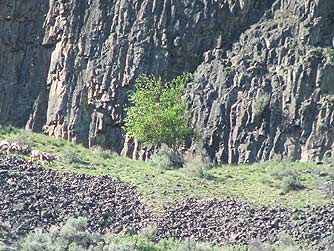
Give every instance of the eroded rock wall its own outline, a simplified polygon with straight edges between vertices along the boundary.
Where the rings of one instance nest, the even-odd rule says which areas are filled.
[[[192,112],[192,122],[195,128],[206,128],[202,131],[205,147],[210,150],[211,157],[219,162],[236,163],[250,162],[275,158],[311,160],[321,159],[326,154],[330,156],[333,144],[333,96],[334,64],[332,38],[334,34],[334,3],[329,1],[276,1],[271,10],[264,15],[263,19],[242,33],[237,42],[233,44],[232,49],[226,51],[216,50],[208,52],[209,58],[198,67],[195,73],[195,80],[189,95],[190,105]],[[220,55],[226,52],[226,56]]]
[[[198,144],[203,144],[216,162],[235,163],[269,159],[275,157],[294,159],[320,159],[332,145],[332,114],[331,85],[334,80],[332,52],[330,48],[333,34],[334,3],[329,0],[304,1],[298,0],[240,0],[236,1],[210,0],[142,0],[134,1],[73,0],[69,1],[51,0],[47,3],[36,0],[27,2],[17,1],[0,2],[0,30],[0,53],[0,123],[10,123],[39,131],[43,130],[49,134],[92,146],[98,144],[136,158],[147,158],[147,149],[140,149],[138,143],[126,137],[122,128],[124,121],[124,109],[128,103],[127,94],[139,73],[161,74],[169,80],[185,71],[194,72],[194,80],[187,89],[192,125],[203,139],[201,143],[192,143],[188,146],[194,151]],[[8,43],[8,31],[13,32],[18,30]],[[19,40],[25,46],[18,51]],[[29,37],[37,37],[30,43]],[[24,21],[19,21],[21,16],[26,17]]]
[[[48,1],[40,0],[27,1],[23,0],[2,0],[0,3],[0,123],[24,127],[32,112],[32,107],[39,111],[34,115],[35,119],[29,123],[29,127],[33,128],[37,130],[41,130],[46,119],[46,112],[48,92],[45,80],[47,76],[52,48],[48,48],[42,45],[43,36],[44,36],[43,24],[49,5]]]

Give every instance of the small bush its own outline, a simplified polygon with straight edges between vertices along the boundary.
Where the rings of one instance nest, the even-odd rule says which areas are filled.
[[[329,199],[330,203],[333,203],[334,195],[334,173],[329,173],[327,177],[325,178],[320,178],[317,185],[321,192],[325,194],[325,196]]]
[[[136,249],[135,248],[135,243],[130,243],[124,242],[122,243],[109,243],[107,246],[106,250],[111,251],[127,251],[138,250]]]
[[[280,188],[286,193],[292,191],[304,189],[305,187],[300,179],[299,173],[295,170],[288,168],[290,167],[284,166],[279,166],[272,170],[271,175],[272,176],[280,181]]]
[[[214,166],[214,164],[211,160],[206,150],[202,147],[201,147],[196,151],[197,153],[194,157],[190,158],[188,158],[185,164],[184,170],[191,176],[208,179],[212,177],[208,174],[208,170]]]
[[[202,160],[199,156],[194,157],[186,161],[184,168],[185,172],[189,175],[195,177],[203,178],[208,179],[209,177],[208,170],[208,166]]]
[[[202,146],[203,147],[199,147],[198,154],[197,156],[199,157],[201,161],[205,166],[205,167],[209,169],[210,168],[212,168],[215,164],[211,159],[206,149]]]
[[[178,251],[216,251],[220,250],[219,247],[211,244],[207,244],[195,242],[195,241],[188,240],[186,241],[181,242],[177,244],[176,244],[173,250]]]
[[[109,238],[104,249],[102,250],[111,251],[155,251],[170,250],[169,248],[167,249],[160,249],[159,244],[156,244],[150,241],[144,237],[142,236],[111,236],[113,237]]]
[[[94,244],[94,236],[86,230],[88,224],[87,223],[87,219],[81,217],[77,219],[72,218],[68,220],[64,226],[61,229],[58,234],[59,238],[61,241],[63,245],[69,246],[70,244],[74,244],[79,245],[82,247],[87,248],[92,244]]]
[[[278,237],[278,242],[276,245],[272,245],[267,243],[263,243],[259,241],[253,241],[249,246],[248,250],[251,251],[300,251],[304,250],[306,251],[309,249],[304,249],[306,248],[301,245],[297,244],[292,238],[291,236],[285,234]]]
[[[257,95],[257,96],[255,101],[253,105],[253,107],[254,111],[257,116],[263,113],[265,109],[268,105],[270,100],[270,96],[269,94],[262,91]]]
[[[62,156],[63,161],[68,164],[72,164],[76,163],[79,164],[84,162],[83,156],[78,152],[72,149],[72,148],[67,147],[63,149]]]
[[[324,51],[324,47],[323,47],[317,46],[319,47],[312,47],[309,51],[309,53],[314,54],[318,54],[323,52]]]
[[[52,248],[53,245],[51,236],[47,233],[43,233],[42,230],[37,230],[33,233],[28,235],[24,240],[21,245],[22,247],[21,251],[51,251],[56,250]]]
[[[32,132],[28,130],[23,130],[16,134],[11,137],[10,140],[11,143],[17,143],[22,146],[24,145],[28,146],[28,149],[26,149],[31,151],[31,150],[34,146],[34,142]]]
[[[323,250],[330,251],[334,250],[334,235],[332,235],[320,241],[319,246],[319,250]]]
[[[162,145],[162,146],[157,153],[153,155],[150,161],[153,164],[163,169],[182,168],[185,162],[185,161],[182,155],[175,150],[172,149],[165,145]]]
[[[93,150],[94,154],[95,154],[104,159],[111,159],[116,156],[115,155],[111,150],[105,150],[101,147],[99,146],[95,146],[97,147],[93,147]]]
[[[9,126],[0,125],[0,134],[9,134],[17,131],[17,129],[15,127]]]
[[[299,175],[292,175],[282,178],[281,189],[286,193],[291,191],[300,190],[304,188],[304,186],[300,180],[298,176]]]
[[[98,234],[91,233],[87,231],[87,219],[80,217],[76,219],[71,218],[60,228],[53,227],[49,232],[44,232],[41,230],[37,230],[26,237],[23,241],[21,245],[21,250],[24,251],[91,251],[101,251],[104,244],[104,237]]]
[[[142,228],[141,235],[142,235],[146,238],[150,240],[154,238],[157,233],[157,226],[155,225],[150,225],[146,226],[143,230]]]

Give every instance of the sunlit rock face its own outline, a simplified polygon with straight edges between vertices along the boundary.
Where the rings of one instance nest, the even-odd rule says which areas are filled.
[[[189,103],[190,122],[202,140],[196,143],[188,142],[187,147],[191,153],[203,144],[211,158],[219,163],[242,163],[275,158],[313,160],[322,159],[325,154],[331,154],[333,139],[334,52],[332,42],[334,34],[334,2],[330,0],[241,0],[237,1],[227,0],[147,0],[135,1],[115,0],[111,1],[95,0],[46,1],[36,0],[15,2],[9,0],[0,2],[0,123],[29,128],[90,146],[101,145],[135,158],[146,159],[150,151],[126,136],[123,129],[125,109],[128,104],[128,91],[132,89],[135,78],[142,73],[162,74],[166,79],[171,79],[185,71],[194,72],[194,80],[187,86],[186,97]]]

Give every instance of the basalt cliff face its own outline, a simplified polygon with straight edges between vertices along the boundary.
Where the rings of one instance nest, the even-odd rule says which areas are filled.
[[[200,142],[189,142],[188,148],[192,151],[202,144],[212,159],[219,163],[242,163],[275,158],[317,160],[331,154],[334,138],[334,51],[332,39],[334,35],[334,0],[115,0],[108,1],[102,0],[2,0],[0,4],[0,123],[24,127],[77,142],[88,146],[101,145],[132,157],[145,159],[150,152],[125,135],[123,129],[125,108],[128,104],[127,93],[132,88],[135,78],[141,73],[151,73],[163,75],[168,80],[186,71],[194,73],[194,79],[187,87],[186,95],[189,105],[190,123],[201,138]]]

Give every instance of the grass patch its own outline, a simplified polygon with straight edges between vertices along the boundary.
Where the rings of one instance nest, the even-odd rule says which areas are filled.
[[[266,162],[247,165],[224,165],[205,170],[205,175],[213,179],[204,179],[198,175],[191,175],[183,169],[165,170],[146,162],[138,161],[112,154],[112,158],[106,158],[95,152],[80,145],[71,143],[64,140],[46,136],[41,134],[31,133],[31,139],[34,149],[44,151],[60,157],[50,168],[59,170],[92,175],[109,175],[136,186],[144,201],[153,212],[160,213],[166,203],[176,203],[191,197],[201,198],[229,196],[264,205],[280,204],[292,208],[298,208],[308,205],[314,205],[327,203],[328,199],[319,189],[317,185],[321,166],[317,166],[313,163],[291,162]],[[297,173],[305,189],[300,190],[293,190],[283,194],[281,187],[277,185],[277,179],[271,175],[278,168],[287,168]],[[0,139],[8,139],[16,136],[23,130],[0,128]],[[67,161],[62,158],[64,149],[69,149],[73,153],[80,156],[79,161]]]

